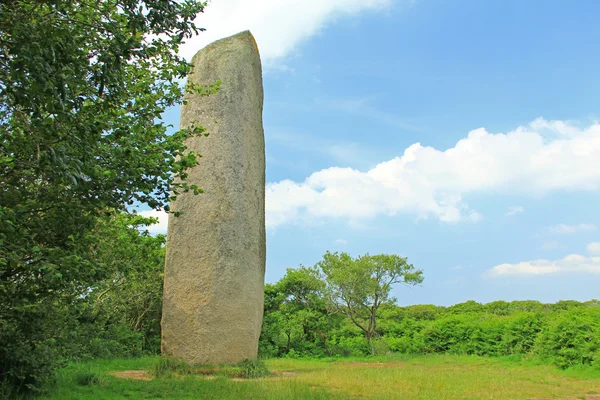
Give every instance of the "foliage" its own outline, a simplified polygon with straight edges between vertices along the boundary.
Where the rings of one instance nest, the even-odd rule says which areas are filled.
[[[153,365],[151,370],[152,374],[156,377],[166,377],[170,376],[174,373],[185,374],[191,373],[191,368],[183,361],[175,358],[169,357],[160,357],[157,362]]]
[[[189,136],[203,134],[202,127],[192,128],[168,136],[160,117],[164,110],[182,101],[184,90],[178,82],[189,72],[190,66],[176,54],[181,43],[198,30],[192,21],[205,5],[198,0],[69,0],[47,1],[19,0],[0,3],[0,305],[0,380],[21,391],[39,389],[43,380],[49,378],[63,352],[59,345],[67,334],[60,326],[73,327],[70,311],[82,305],[82,299],[97,282],[106,281],[115,272],[96,259],[93,251],[98,220],[106,210],[124,210],[132,203],[146,204],[153,208],[168,208],[170,189],[200,191],[185,182],[187,169],[196,164],[197,155],[187,151],[182,141]]]
[[[106,379],[101,375],[96,372],[92,371],[88,369],[89,370],[84,370],[78,371],[78,373],[74,376],[76,383],[80,386],[103,385],[106,383]]]
[[[260,342],[260,356],[276,356],[287,355],[292,356],[298,352],[315,356],[327,355],[327,337],[326,333],[337,320],[335,316],[329,316],[325,304],[323,293],[325,285],[319,278],[317,271],[313,268],[302,267],[297,269],[288,269],[286,275],[274,285],[270,284],[265,285],[265,314],[263,320],[263,329]]]
[[[329,294],[326,280],[315,269],[301,267],[295,270],[290,269],[278,283],[266,285],[264,325],[259,345],[263,357],[283,357],[293,359],[304,357],[343,356],[364,356],[370,354],[452,354],[461,355],[533,357],[560,367],[589,366],[600,368],[600,308],[596,300],[586,302],[562,301],[555,304],[545,304],[535,301],[498,301],[486,304],[469,301],[448,307],[425,305],[398,306],[391,300],[382,303],[377,312],[377,324],[370,343],[363,330],[340,313],[329,314],[327,303]],[[322,340],[316,340],[310,329],[304,330],[306,326],[315,328]],[[361,282],[369,282],[364,276]],[[309,302],[301,300],[309,298]]]
[[[235,376],[242,378],[255,379],[269,376],[270,372],[267,367],[263,360],[251,360],[246,359],[236,365],[238,371]]]
[[[539,313],[525,312],[516,314],[505,327],[502,341],[504,344],[504,354],[528,354],[532,352],[535,344],[536,339],[544,327],[544,316]]]
[[[87,312],[97,326],[101,321],[104,331],[119,330],[123,332],[121,337],[131,337],[127,343],[134,339],[138,346],[128,346],[140,349],[135,356],[145,352],[154,353],[160,352],[160,323],[162,307],[162,291],[165,248],[165,239],[163,235],[152,236],[143,228],[155,221],[150,218],[121,213],[116,213],[107,216],[98,226],[93,235],[96,241],[92,249],[95,259],[103,264],[105,271],[110,273],[107,278],[93,285],[87,298],[89,310]],[[125,356],[125,352],[114,352],[111,356]]]
[[[377,330],[377,314],[380,306],[393,301],[390,297],[391,288],[395,284],[415,285],[423,281],[422,271],[415,269],[413,265],[407,263],[407,259],[396,255],[381,254],[372,256],[366,255],[353,258],[346,253],[333,253],[327,252],[323,257],[322,261],[317,264],[326,285],[326,293],[330,306],[340,313],[346,316],[358,327],[364,332],[368,344]]]
[[[576,365],[590,365],[594,364],[600,366],[597,361],[600,357],[600,329],[599,312],[591,313],[585,312],[560,312],[558,316],[550,322],[547,328],[539,336],[536,343],[536,350],[538,354],[550,360],[561,368],[565,368]]]

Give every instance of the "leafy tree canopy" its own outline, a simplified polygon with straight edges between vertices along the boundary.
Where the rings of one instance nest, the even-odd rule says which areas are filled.
[[[168,135],[160,117],[164,110],[182,101],[184,88],[179,84],[191,67],[176,54],[182,42],[200,30],[192,22],[206,4],[196,0],[9,0],[0,2],[0,305],[0,341],[0,381],[17,382],[20,388],[33,387],[47,372],[33,372],[24,365],[43,365],[41,351],[52,347],[52,332],[46,323],[54,318],[61,302],[75,301],[95,282],[112,273],[89,253],[94,241],[90,236],[101,213],[127,209],[127,205],[137,203],[156,208],[168,208],[169,189],[200,191],[186,184],[186,170],[196,164],[197,155],[186,151],[184,138],[203,133],[200,127]],[[24,362],[26,355],[38,353],[40,360]]]
[[[321,272],[326,285],[326,291],[331,305],[334,309],[350,318],[352,322],[364,332],[366,339],[370,342],[377,327],[377,311],[381,305],[395,301],[389,295],[394,284],[416,285],[424,280],[422,271],[414,268],[413,264],[408,264],[407,259],[394,254],[366,255],[353,258],[347,253],[333,253],[327,252],[317,266]]]

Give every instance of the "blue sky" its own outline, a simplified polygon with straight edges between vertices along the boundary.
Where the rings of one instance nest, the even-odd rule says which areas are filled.
[[[447,305],[470,300],[481,301],[528,299],[553,302],[563,299],[587,300],[600,297],[600,188],[600,51],[599,3],[595,1],[553,1],[331,0],[278,1],[214,0],[197,22],[208,29],[181,50],[188,58],[208,42],[249,28],[255,34],[263,61],[265,98],[264,119],[267,160],[267,282],[277,281],[289,267],[316,264],[326,250],[358,254],[397,253],[425,272],[425,283],[415,288],[398,287],[394,292],[400,304],[429,303]],[[178,108],[165,114],[166,122],[178,125]]]

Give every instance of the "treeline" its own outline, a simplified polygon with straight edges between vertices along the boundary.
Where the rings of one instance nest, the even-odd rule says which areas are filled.
[[[260,357],[321,357],[381,355],[391,353],[414,354],[470,354],[484,356],[520,355],[534,357],[562,368],[578,365],[590,365],[600,368],[600,300],[580,302],[570,300],[547,304],[536,301],[497,301],[485,304],[469,301],[447,307],[432,305],[397,306],[392,298],[378,307],[375,329],[369,342],[363,330],[346,315],[332,305],[323,276],[314,268],[288,269],[284,277],[275,284],[266,284],[263,326],[259,347]],[[104,217],[94,234],[97,241],[92,249],[95,256],[110,272],[68,309],[53,313],[53,319],[39,319],[47,324],[45,332],[51,344],[47,353],[26,354],[27,347],[21,353],[14,338],[4,336],[5,343],[13,343],[10,353],[4,353],[3,364],[12,360],[29,361],[41,369],[40,356],[52,358],[51,366],[57,360],[81,360],[97,358],[134,357],[160,353],[160,323],[162,307],[162,280],[165,238],[162,234],[154,237],[143,230],[149,219],[121,214],[112,214]]]
[[[86,232],[72,249],[78,263],[64,266],[52,276],[47,271],[25,274],[21,271],[8,279],[0,281],[0,299],[2,306],[0,313],[0,399],[5,392],[36,392],[52,381],[56,369],[68,361],[98,358],[128,357],[146,354],[157,354],[160,350],[160,328],[162,285],[162,266],[164,262],[164,235],[153,237],[143,229],[155,220],[115,211],[98,214],[92,230]],[[78,281],[67,274],[80,276],[77,266],[87,269],[87,273],[93,277],[86,283]],[[50,293],[45,296],[40,296],[41,286]],[[0,270],[0,277],[5,278],[6,270]]]
[[[429,305],[398,306],[390,302],[382,305],[378,311],[376,332],[369,344],[362,330],[348,318],[327,305],[328,299],[316,277],[304,268],[289,271],[277,284],[266,284],[264,325],[260,343],[260,354],[265,357],[292,357],[357,356],[392,353],[415,354],[470,354],[484,356],[521,355],[535,357],[563,368],[578,365],[590,365],[600,368],[600,301],[592,300],[587,302],[561,301],[555,304],[544,304],[537,301],[497,301],[486,304],[469,301],[448,307]]]
[[[277,283],[265,285],[265,309],[262,333],[259,344],[259,355],[264,358],[333,357],[380,355],[392,353],[411,354],[459,354],[487,356],[501,356],[516,355],[537,358],[541,361],[563,368],[579,365],[600,367],[600,300],[580,302],[570,300],[547,304],[536,301],[497,301],[485,304],[469,301],[448,307],[429,305],[398,306],[391,300],[380,306],[377,312],[377,324],[370,342],[363,331],[348,317],[331,306],[324,283],[313,268],[288,269],[285,276]],[[130,357],[160,353],[160,327],[164,236],[153,237],[138,231],[139,225],[125,226],[133,221],[122,216],[111,221],[113,240],[105,242],[99,254],[115,263],[114,273],[94,288],[77,309],[65,314],[61,322],[73,327],[61,340],[68,359],[79,360],[97,358]],[[117,229],[122,233],[113,236]],[[139,223],[144,220],[139,218],[134,221]]]

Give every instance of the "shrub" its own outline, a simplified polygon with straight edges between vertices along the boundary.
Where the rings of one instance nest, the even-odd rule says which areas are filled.
[[[90,370],[84,370],[78,372],[75,376],[75,382],[80,386],[84,386],[103,385],[106,383],[105,379],[100,375]]]
[[[253,379],[265,377],[271,375],[263,360],[250,360],[246,359],[237,364],[236,366],[239,371],[237,377],[244,378]]]
[[[405,312],[407,317],[416,319],[417,320],[434,320],[440,317],[446,310],[444,307],[427,304],[417,305],[403,307],[404,312]]]
[[[504,354],[502,340],[505,328],[506,318],[499,317],[493,314],[488,316],[484,314],[470,319],[469,322],[472,326],[472,332],[464,349],[466,354],[473,354],[483,356],[499,356]]]
[[[301,355],[296,352],[292,347],[285,355],[285,358],[294,359],[296,359],[300,357]]]
[[[411,336],[403,336],[397,337],[393,336],[389,336],[383,337],[392,352],[396,352],[404,354],[417,354],[425,352],[424,337],[420,332],[416,332]]]
[[[169,376],[176,372],[182,374],[188,374],[192,372],[191,368],[183,361],[175,358],[169,357],[161,357],[156,364],[152,367],[152,374],[158,378],[163,377]]]
[[[391,351],[390,347],[385,339],[385,338],[378,337],[371,340],[372,354],[377,355],[385,355],[390,353]]]
[[[13,392],[13,389],[7,381],[0,381],[0,400],[10,400],[15,398],[15,396]]]
[[[539,334],[544,328],[545,321],[542,315],[538,313],[528,313],[517,314],[507,325],[502,340],[504,348],[504,354],[508,355],[513,354],[524,354],[532,352],[536,341]]]
[[[596,364],[597,353],[600,349],[600,324],[596,315],[592,315],[584,312],[571,312],[565,312],[561,313],[560,317],[551,321],[547,329],[541,332],[535,346],[536,353],[559,367],[564,369],[578,364],[589,365]]]
[[[337,353],[344,356],[363,356],[371,354],[371,349],[364,336],[353,336],[349,337],[341,336],[334,339],[331,347],[336,349]]]
[[[47,386],[53,382],[55,369],[63,365],[60,353],[53,339],[28,340],[17,330],[8,329],[8,324],[2,326],[2,321],[0,321],[0,366],[0,384],[3,392],[12,392],[9,397],[24,393],[40,393]]]
[[[495,356],[503,354],[502,340],[505,322],[503,318],[492,314],[470,312],[462,315],[451,315],[429,323],[422,331],[424,352],[431,353],[470,354]]]
[[[466,353],[465,347],[469,341],[472,331],[475,328],[470,324],[465,323],[466,316],[459,316],[455,315],[431,322],[423,331],[424,337],[425,351],[431,353],[443,353],[447,352],[457,354],[461,354]]]

